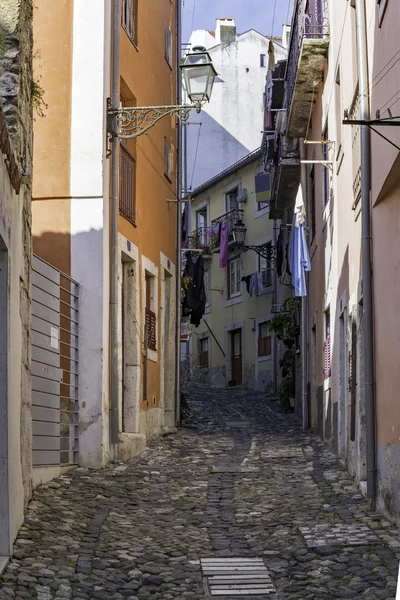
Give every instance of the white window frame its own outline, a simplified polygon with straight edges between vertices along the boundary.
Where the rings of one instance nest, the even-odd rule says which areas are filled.
[[[136,31],[137,23],[137,4],[136,0],[122,0],[122,11],[121,20],[122,26],[130,40],[136,45],[137,43],[137,29]]]
[[[382,23],[389,0],[377,0],[378,21],[378,26],[380,27]]]
[[[240,256],[229,259],[228,266],[229,271],[228,276],[228,299],[239,297],[241,294],[241,263]],[[232,267],[234,265],[239,265],[235,272],[235,278],[233,283],[232,278],[232,272],[233,274]],[[235,287],[235,292],[234,290],[232,294],[232,282]]]

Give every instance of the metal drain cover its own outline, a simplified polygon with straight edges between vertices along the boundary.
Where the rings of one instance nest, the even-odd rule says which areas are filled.
[[[247,598],[252,598],[256,596],[261,599],[275,600],[277,598],[275,589],[273,585],[267,569],[264,564],[262,558],[207,558],[200,561],[203,573],[207,580],[212,597],[229,598],[236,596]]]

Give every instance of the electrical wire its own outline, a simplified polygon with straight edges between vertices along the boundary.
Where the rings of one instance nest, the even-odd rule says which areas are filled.
[[[194,21],[195,13],[196,4],[196,0],[193,0],[193,8],[192,19],[191,32],[193,32]]]
[[[381,113],[383,111],[386,106],[387,105],[398,95],[400,94],[400,90],[398,90],[391,98],[384,103],[380,109]],[[390,109],[392,105],[388,108]]]
[[[274,31],[275,20],[276,10],[276,6],[277,0],[274,0],[274,8],[273,13],[272,28],[271,37],[273,37]]]
[[[371,85],[370,91],[386,76],[395,65],[396,63],[400,61],[400,56],[397,60],[383,76],[378,82],[374,83],[375,81],[389,65],[400,53],[399,49],[394,55],[381,69],[361,93],[360,95],[365,93],[367,90],[369,85]]]
[[[201,127],[200,125],[198,132],[198,136],[197,141],[195,154],[193,168],[192,175],[191,179],[190,190],[192,190],[193,181],[194,177],[196,163],[198,151],[199,143],[201,132]]]

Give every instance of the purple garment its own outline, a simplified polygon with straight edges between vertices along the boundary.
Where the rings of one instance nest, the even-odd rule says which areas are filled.
[[[228,259],[229,251],[228,247],[229,241],[229,221],[224,221],[226,222],[221,223],[220,234],[220,267],[223,268],[227,267],[228,263]]]
[[[256,296],[260,295],[263,286],[262,285],[259,274],[256,272],[251,275],[249,287],[249,293],[251,298],[253,294],[253,292]]]
[[[215,225],[213,225],[206,230],[206,233],[210,236],[208,237],[213,238],[219,235],[219,227],[220,227],[219,223]]]
[[[270,271],[268,270],[263,270],[261,276],[261,280],[262,284],[264,287],[268,287],[270,284]]]

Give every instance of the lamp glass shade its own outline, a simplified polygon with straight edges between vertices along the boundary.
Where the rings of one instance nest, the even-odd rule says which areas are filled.
[[[209,55],[204,48],[195,47],[192,53],[187,54],[181,67],[183,74],[185,88],[188,96],[193,103],[210,101],[213,86],[216,73]]]
[[[239,246],[244,244],[246,236],[247,230],[247,229],[242,220],[238,220],[234,226],[233,231],[233,235],[235,243],[239,245]]]

